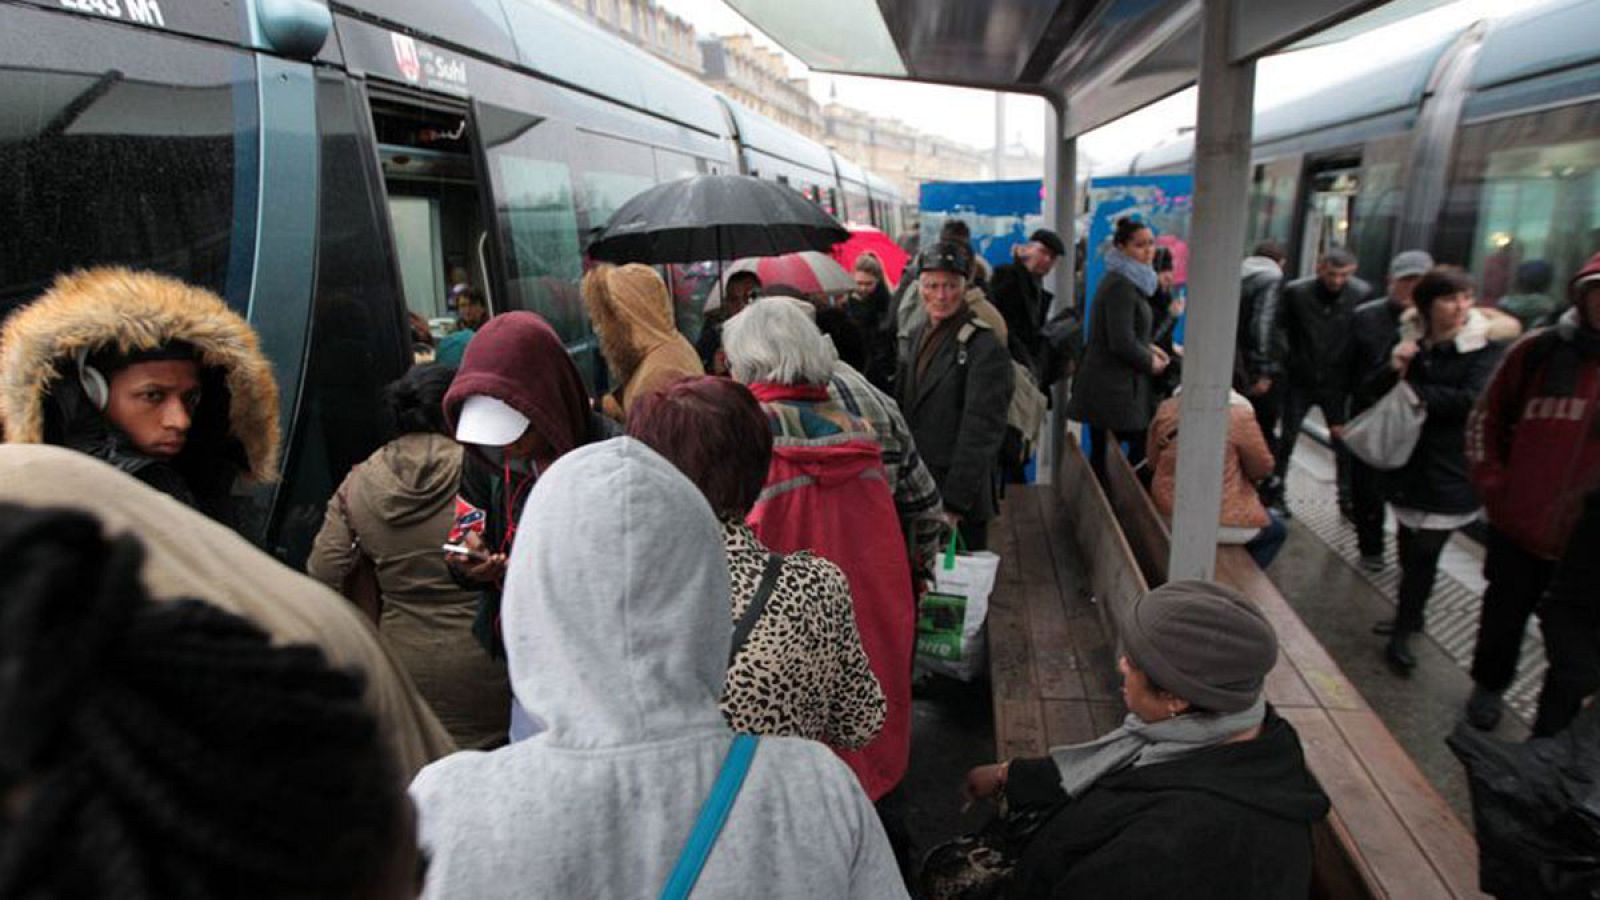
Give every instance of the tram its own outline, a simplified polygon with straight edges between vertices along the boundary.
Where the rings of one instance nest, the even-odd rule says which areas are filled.
[[[1290,272],[1309,276],[1319,252],[1336,243],[1357,252],[1362,276],[1381,288],[1388,259],[1401,249],[1425,248],[1439,260],[1468,267],[1479,283],[1482,300],[1491,303],[1512,290],[1518,264],[1539,259],[1550,264],[1556,295],[1587,258],[1600,249],[1600,42],[1600,1],[1567,0],[1429,37],[1383,66],[1342,82],[1331,71],[1327,88],[1256,115],[1248,244],[1273,238],[1290,251]],[[1121,166],[1095,174],[1175,173],[1189,170],[1194,147],[1192,135],[1146,151]]]
[[[509,0],[438,3],[427,0],[249,0],[231,4],[192,0],[0,0],[0,316],[42,292],[59,271],[113,262],[166,272],[217,291],[257,329],[280,382],[286,454],[279,484],[238,498],[246,535],[294,566],[304,559],[334,485],[378,442],[378,390],[410,364],[407,311],[429,318],[445,317],[448,286],[466,281],[483,289],[493,310],[536,310],[556,327],[587,377],[604,370],[578,292],[585,245],[619,205],[648,186],[694,174],[743,172],[788,184],[845,220],[899,232],[903,202],[886,180],[743,106],[554,4]]]

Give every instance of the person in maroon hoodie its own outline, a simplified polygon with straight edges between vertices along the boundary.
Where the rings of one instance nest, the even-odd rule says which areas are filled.
[[[471,554],[448,553],[447,557],[459,581],[481,591],[473,633],[493,658],[505,658],[499,630],[500,591],[522,507],[538,476],[564,454],[580,446],[617,435],[618,429],[594,411],[577,369],[555,331],[538,314],[514,310],[493,319],[477,332],[443,401],[444,413],[457,441],[467,446],[449,543],[466,547]]]
[[[1556,326],[1533,331],[1510,348],[1469,419],[1466,439],[1473,480],[1491,525],[1484,573],[1487,580],[1472,670],[1475,686],[1466,708],[1468,721],[1479,730],[1493,729],[1501,715],[1500,697],[1513,679],[1527,621],[1552,580],[1556,561],[1567,546],[1586,494],[1600,481],[1600,255],[1596,253],[1570,282],[1573,307]]]

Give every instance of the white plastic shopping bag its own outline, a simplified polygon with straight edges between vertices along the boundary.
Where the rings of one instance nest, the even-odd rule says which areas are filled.
[[[944,554],[935,567],[933,586],[918,603],[916,658],[919,668],[970,682],[983,671],[984,662],[982,630],[987,613],[988,602],[996,580],[1000,558],[992,552],[958,553],[959,532],[954,532]]]

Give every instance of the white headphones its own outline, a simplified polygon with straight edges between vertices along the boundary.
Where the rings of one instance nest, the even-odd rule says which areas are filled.
[[[79,382],[85,396],[95,409],[102,412],[107,408],[109,401],[109,385],[103,374],[89,363],[89,349],[82,349],[76,355],[76,359]]]

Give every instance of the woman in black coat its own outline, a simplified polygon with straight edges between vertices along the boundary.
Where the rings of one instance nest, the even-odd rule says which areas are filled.
[[[1092,304],[1088,344],[1082,364],[1075,378],[1068,415],[1090,426],[1092,466],[1102,478],[1109,433],[1129,446],[1130,462],[1137,464],[1143,459],[1145,436],[1153,410],[1152,379],[1166,370],[1170,360],[1167,354],[1151,343],[1153,319],[1148,299],[1157,292],[1157,275],[1151,265],[1157,248],[1150,227],[1126,217],[1117,221],[1112,248],[1106,255],[1106,271],[1101,279]]]
[[[1052,748],[1049,756],[977,767],[967,774],[968,799],[1003,794],[1014,811],[1038,811],[1050,817],[1033,836],[1017,866],[1007,896],[1019,900],[1054,900],[1058,898],[1303,900],[1309,893],[1312,857],[1311,827],[1327,815],[1330,802],[1307,770],[1297,733],[1262,698],[1263,679],[1278,657],[1275,632],[1257,607],[1231,589],[1205,581],[1178,581],[1160,587],[1137,599],[1122,618],[1124,697],[1129,713],[1121,727],[1091,743]]]
[[[1367,397],[1381,397],[1403,380],[1425,407],[1426,417],[1419,440],[1407,464],[1384,477],[1384,492],[1396,515],[1398,556],[1401,569],[1396,619],[1378,624],[1377,632],[1390,634],[1385,657],[1396,671],[1405,675],[1417,664],[1409,642],[1424,626],[1424,609],[1431,591],[1442,550],[1452,532],[1477,518],[1480,504],[1470,480],[1465,451],[1465,428],[1469,413],[1486,386],[1499,356],[1499,348],[1488,341],[1489,321],[1472,310],[1473,284],[1465,274],[1452,267],[1436,267],[1424,275],[1414,288],[1415,317],[1402,318],[1402,339],[1393,352],[1391,365],[1373,374],[1362,388]]]

